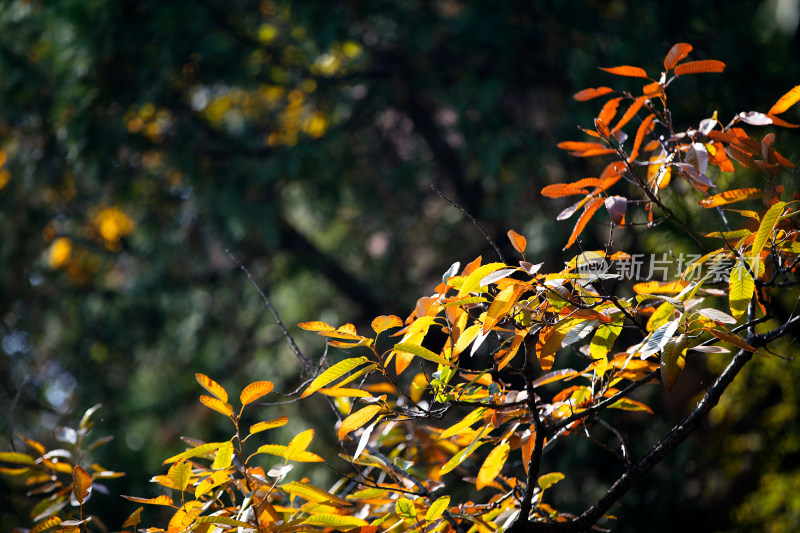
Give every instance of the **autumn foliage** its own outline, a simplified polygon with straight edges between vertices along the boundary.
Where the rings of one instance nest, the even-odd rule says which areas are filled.
[[[197,373],[201,403],[230,421],[230,440],[206,442],[185,438],[186,450],[164,461],[164,472],[152,478],[161,493],[155,497],[123,496],[140,506],[120,525],[127,531],[361,531],[581,531],[614,526],[609,511],[634,483],[695,429],[753,354],[769,355],[771,342],[786,334],[799,319],[776,306],[777,291],[796,291],[799,249],[796,201],[774,180],[793,164],[775,149],[775,132],[757,133],[765,127],[797,128],[779,116],[800,100],[800,85],[783,95],[769,110],[741,112],[724,124],[716,113],[687,128],[674,125],[667,103],[668,90],[684,76],[723,72],[726,64],[715,60],[686,61],[693,47],[681,42],[670,49],[657,76],[635,66],[603,67],[601,75],[641,79],[641,90],[633,93],[604,86],[577,91],[575,101],[605,99],[592,125],[580,129],[586,137],[557,145],[578,158],[602,158],[599,175],[546,186],[541,192],[547,198],[577,197],[556,219],[577,218],[564,249],[578,248],[590,222],[641,232],[660,222],[674,225],[696,244],[698,256],[670,278],[625,285],[613,268],[631,260],[631,251],[614,249],[611,242],[602,250],[579,250],[560,270],[548,272],[526,253],[527,238],[511,229],[507,235],[519,258],[475,259],[463,266],[456,262],[407,316],[378,316],[367,331],[312,320],[298,326],[323,337],[332,350],[320,364],[310,362],[286,332],[290,345],[309,378],[295,399],[329,407],[335,424],[316,431],[329,433],[341,442],[340,463],[315,452],[313,428],[298,433],[288,442],[274,442],[268,430],[287,424],[286,416],[275,417],[258,403],[274,390],[271,381],[256,381],[243,388],[236,401],[213,378]],[[27,452],[1,452],[2,473],[24,479],[32,495],[41,499],[32,516],[32,532],[93,530],[89,500],[93,485],[118,474],[85,461],[87,445],[91,410],[74,432],[71,453],[47,451],[43,445],[27,439]],[[644,385],[674,388],[689,356],[730,351],[730,362],[690,414],[640,457],[632,457],[606,416],[609,411],[652,413],[655,408],[636,396]],[[579,514],[566,513],[549,504],[547,495],[571,472],[552,471],[544,454],[577,434],[591,435],[601,427],[608,436],[597,451],[619,459],[618,480]],[[678,217],[664,195],[673,186],[685,199],[717,214],[720,229],[703,230]],[[327,488],[291,476],[296,463],[345,464],[339,481]],[[720,190],[714,176],[736,172],[757,173],[760,185]],[[142,516],[145,505],[170,509],[167,523],[152,525]],[[242,421],[246,409],[265,414],[263,421],[245,427]],[[727,264],[725,282],[711,275]],[[468,498],[463,497],[464,482],[475,487]]]

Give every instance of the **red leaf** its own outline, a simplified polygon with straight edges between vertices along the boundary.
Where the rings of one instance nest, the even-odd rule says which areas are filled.
[[[624,66],[605,68],[601,67],[600,70],[616,75],[631,77],[648,78],[647,74],[642,68],[633,66],[628,66]]]
[[[575,226],[566,246],[563,248],[565,250],[574,244],[578,237],[585,227],[588,222],[594,214],[603,204],[603,200],[599,198],[592,198],[586,205],[583,212],[577,221]]]
[[[702,60],[700,61],[695,61],[681,64],[674,68],[674,73],[676,76],[701,73],[714,72],[718,73],[723,71],[726,65],[723,62],[715,60]]]
[[[670,50],[664,60],[664,66],[666,70],[672,69],[677,63],[685,58],[691,52],[693,48],[690,44],[684,43],[676,43]]]
[[[578,101],[585,101],[593,99],[600,96],[614,92],[613,88],[602,86],[604,87],[592,88],[588,88],[580,91],[574,94],[573,98]]]
[[[770,115],[776,115],[784,112],[800,100],[800,85],[796,86],[781,97],[770,109],[767,114]]]

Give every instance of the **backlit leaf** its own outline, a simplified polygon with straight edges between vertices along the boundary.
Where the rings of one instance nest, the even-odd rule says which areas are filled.
[[[639,401],[628,398],[622,398],[617,401],[608,407],[624,410],[633,411],[644,411],[653,414],[653,410],[645,404]]]
[[[311,502],[324,503],[328,505],[352,507],[352,503],[344,499],[334,495],[321,488],[309,483],[297,481],[293,481],[280,487],[284,492],[297,494],[304,499]]]
[[[264,431],[271,428],[280,427],[284,425],[288,422],[288,419],[285,415],[280,417],[269,421],[262,421],[250,426],[249,430],[250,434],[253,434]]]
[[[383,407],[381,404],[371,404],[349,415],[342,423],[339,428],[338,435],[339,439],[341,440],[349,433],[361,427],[371,420]]]
[[[508,457],[510,449],[508,442],[502,442],[491,451],[487,456],[477,475],[476,487],[479,491],[484,487],[492,483],[493,481],[501,471]]]
[[[403,325],[403,321],[400,317],[393,315],[386,316],[384,315],[377,317],[372,321],[371,326],[377,335],[384,331],[391,328],[395,327],[399,327]]]
[[[200,402],[211,409],[216,411],[227,416],[232,416],[233,412],[233,409],[231,405],[219,399],[204,395],[200,395]]]
[[[314,433],[314,429],[309,429],[300,433],[293,437],[287,447],[286,458],[291,459],[292,455],[304,451],[309,445],[313,439]]]
[[[314,514],[302,521],[303,525],[315,526],[331,528],[335,528],[341,531],[344,531],[359,527],[367,527],[370,525],[364,520],[355,516],[322,513],[318,514]]]
[[[231,526],[251,530],[256,530],[257,528],[251,524],[228,517],[217,515],[211,515],[209,516],[201,516],[196,518],[195,523],[213,524],[218,525]]]
[[[92,476],[79,466],[77,464],[73,469],[72,474],[73,480],[72,493],[79,504],[82,504],[90,497],[92,488]]]
[[[345,359],[334,365],[315,378],[302,394],[300,398],[304,398],[312,394],[321,388],[326,386],[330,383],[356,368],[369,362],[367,357],[363,356],[361,357]]]
[[[563,249],[565,250],[573,245],[576,241],[578,237],[585,227],[588,222],[594,214],[604,203],[601,198],[592,198],[586,205],[583,212],[579,218],[567,243]]]
[[[441,439],[446,439],[456,435],[469,428],[475,423],[483,418],[483,414],[486,412],[486,408],[477,408],[465,416],[458,422],[445,430],[439,437]]]
[[[394,351],[409,353],[435,363],[453,367],[454,364],[424,347],[418,344],[406,343],[400,343],[394,346]]]
[[[779,218],[787,204],[780,201],[771,206],[763,217],[761,223],[754,239],[750,254],[754,257],[758,256],[766,244]]]
[[[647,98],[643,96],[644,97],[639,97],[634,100],[620,119],[618,123],[611,129],[612,133],[618,131],[623,127],[636,115],[643,105]]]
[[[318,321],[311,321],[298,324],[298,327],[305,330],[310,331],[318,332],[323,331],[335,331],[335,328],[324,322]]]
[[[711,208],[746,200],[761,198],[763,197],[763,193],[762,189],[756,188],[740,188],[742,189],[729,190],[703,199],[698,202],[702,207]]]
[[[62,522],[61,518],[57,516],[52,516],[35,525],[30,531],[30,533],[43,533],[51,529],[61,526]]]
[[[174,501],[169,496],[163,495],[150,499],[131,496],[122,495],[122,498],[138,503],[141,503],[153,505],[172,506]]]
[[[772,106],[768,112],[769,115],[776,115],[784,112],[800,100],[800,85],[796,86],[785,94]]]
[[[176,455],[165,460],[162,464],[172,463],[184,459],[205,455],[214,452],[226,443],[223,442],[210,443],[202,444],[191,449]]]
[[[684,63],[675,67],[674,74],[678,76],[682,75],[714,72],[719,73],[723,71],[726,65],[723,62],[715,60],[699,60],[701,61],[696,61]]]
[[[688,344],[688,340],[687,336],[682,334],[675,338],[670,340],[664,347],[661,354],[660,365],[661,376],[668,391],[672,390],[685,365],[685,360]]]
[[[606,125],[610,124],[616,114],[619,105],[623,97],[618,97],[610,99],[606,102],[597,117],[599,121]],[[607,148],[605,145],[603,148]]]
[[[670,49],[664,60],[664,67],[667,71],[673,69],[677,63],[687,57],[693,48],[692,45],[685,43],[677,43]]]
[[[632,150],[629,156],[629,161],[635,160],[638,156],[641,145],[645,138],[654,128],[655,115],[651,113],[641,122],[636,134]]]
[[[522,254],[526,250],[527,241],[525,237],[519,234],[513,230],[509,230],[507,233],[509,239],[513,246],[518,252]]]
[[[752,352],[756,352],[756,349],[739,336],[735,334],[724,331],[714,328],[704,328],[716,337],[737,347]]]
[[[631,77],[648,78],[647,74],[642,68],[633,66],[629,66],[625,66],[611,67],[605,68],[601,67],[600,70],[616,75]]]
[[[252,383],[243,389],[240,395],[240,400],[242,405],[246,405],[270,393],[274,389],[274,384],[269,381],[258,381],[253,383]]]
[[[211,468],[215,470],[226,469],[230,467],[232,463],[233,445],[231,441],[226,441],[217,451],[215,458],[212,464]]]
[[[448,507],[450,502],[450,495],[446,495],[439,498],[433,502],[426,513],[425,518],[426,522],[431,522],[441,517],[444,512]]]
[[[480,282],[488,275],[499,269],[507,266],[506,264],[497,262],[484,265],[477,268],[465,279],[458,293],[458,296],[463,296],[474,291],[476,289],[480,287]]]
[[[574,94],[573,98],[578,101],[586,101],[614,92],[612,88],[603,86],[601,87],[584,89]]]
[[[453,470],[471,455],[482,443],[481,438],[492,430],[493,426],[490,424],[475,432],[471,441],[468,446],[458,452],[446,463],[441,467],[440,474],[445,474]]]
[[[184,460],[181,460],[172,465],[168,471],[167,476],[177,488],[181,491],[185,490],[191,480],[192,474],[192,470],[191,465]]]
[[[224,403],[228,401],[228,395],[225,389],[216,382],[204,374],[196,373],[195,376],[198,383],[214,396]]]
[[[550,487],[554,485],[565,477],[563,473],[557,472],[547,474],[543,475],[538,478],[538,484],[541,490],[545,490]]]
[[[542,189],[541,194],[546,197],[553,198],[557,198],[576,195],[585,195],[589,193],[588,189],[576,187],[572,184],[566,184],[560,183],[546,186]]]
[[[123,528],[127,528],[129,527],[135,529],[140,522],[141,521],[140,517],[142,510],[143,512],[144,507],[140,507],[129,516],[122,525]]]
[[[195,497],[197,498],[207,493],[216,487],[230,481],[230,475],[232,471],[227,469],[225,470],[221,470],[214,472],[195,486]]]

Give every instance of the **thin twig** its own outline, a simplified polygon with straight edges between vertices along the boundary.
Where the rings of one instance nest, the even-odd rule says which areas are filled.
[[[446,196],[437,185],[431,185],[431,188],[442,198],[458,209],[473,222],[495,250],[501,262],[507,263],[499,247],[491,237],[474,217],[458,204],[453,201]]]

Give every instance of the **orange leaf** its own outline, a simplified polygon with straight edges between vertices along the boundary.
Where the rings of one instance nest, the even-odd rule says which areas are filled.
[[[138,503],[142,503],[154,505],[173,506],[173,500],[169,496],[163,495],[148,499],[139,497],[130,496],[122,495],[122,498]]]
[[[783,120],[778,117],[771,114],[767,114],[766,116],[772,120],[772,124],[776,126],[790,128],[796,128],[800,127],[800,125],[794,124]]]
[[[601,198],[593,198],[589,200],[584,208],[584,212],[580,216],[566,245],[563,249],[565,250],[574,244],[580,234],[588,222],[594,214],[604,203]]]
[[[629,161],[635,160],[638,156],[640,147],[646,135],[648,135],[654,128],[654,124],[655,114],[650,114],[643,120],[638,129],[634,142],[633,149],[629,157]]]
[[[618,97],[609,100],[606,102],[598,115],[597,119],[607,126],[611,121],[616,114],[619,104],[623,97]]]
[[[339,429],[338,434],[339,439],[342,440],[349,433],[361,427],[371,420],[383,407],[379,404],[371,404],[349,415],[342,423]]]
[[[513,247],[520,253],[523,254],[526,248],[527,242],[526,238],[513,230],[509,230],[507,233],[508,237],[511,242]]]
[[[240,394],[240,400],[242,405],[246,405],[269,393],[273,390],[274,384],[269,381],[257,381],[245,387]]]
[[[73,474],[73,483],[72,492],[79,504],[83,504],[90,496],[92,487],[92,476],[80,467],[76,465],[73,469],[72,476]]]
[[[584,152],[589,150],[602,149],[606,149],[605,145],[600,143],[588,142],[568,141],[564,141],[556,145],[560,148],[564,150],[568,150],[574,152]]]
[[[702,329],[704,329],[716,337],[741,349],[752,352],[756,352],[756,349],[739,336],[735,334],[730,333],[716,329],[707,327]]]
[[[676,43],[670,50],[664,60],[664,66],[666,70],[671,70],[680,61],[687,57],[687,55],[691,52],[693,48],[690,44],[684,43]]]
[[[644,103],[647,98],[643,96],[635,99],[634,101],[628,108],[622,117],[612,130],[613,133],[619,130],[629,122],[638,112]]]
[[[668,282],[650,281],[635,284],[633,287],[634,292],[638,294],[679,294],[689,283],[685,281]]]
[[[561,183],[557,184],[554,184],[544,187],[541,192],[542,195],[551,198],[558,198],[567,196],[588,194],[589,191],[586,189],[575,187],[574,184],[566,184]]]
[[[586,101],[615,91],[612,88],[603,86],[604,87],[592,88],[588,88],[580,91],[574,94],[573,98],[578,101]]]
[[[756,188],[743,188],[723,192],[703,199],[698,202],[698,204],[706,208],[711,208],[741,201],[759,198],[763,198],[763,190]]]
[[[217,398],[223,402],[228,402],[228,395],[225,389],[216,382],[204,374],[196,373],[195,375],[196,379],[200,385]]]
[[[681,64],[674,68],[674,73],[676,76],[701,73],[714,72],[719,73],[723,71],[726,66],[723,62],[715,60],[702,60],[700,61],[695,61]]]
[[[800,100],[800,85],[796,86],[781,97],[770,109],[766,115],[776,115],[784,112]]]
[[[632,77],[648,78],[647,74],[642,68],[633,66],[629,66],[624,66],[605,68],[600,67],[600,70],[616,75]]]
[[[319,331],[333,331],[336,329],[326,323],[319,321],[311,321],[298,324],[298,327],[305,330],[318,332]]]
[[[233,409],[231,405],[216,398],[210,397],[211,396],[202,395],[200,398],[200,402],[211,409],[216,411],[227,416],[231,416],[233,413]]]

